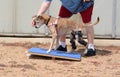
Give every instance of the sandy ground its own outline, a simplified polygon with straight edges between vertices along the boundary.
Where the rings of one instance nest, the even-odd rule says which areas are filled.
[[[26,52],[29,48],[34,47],[47,48],[49,47],[49,43],[29,42],[23,42],[17,41],[16,43],[14,39],[13,42],[0,41],[0,77],[120,77],[120,46],[96,46],[97,51],[97,55],[92,57],[86,57],[82,56],[82,60],[80,61],[74,61],[59,59],[54,60],[54,61],[47,57],[35,56],[27,57],[25,54],[25,50]],[[78,53],[83,54],[85,48],[82,46],[78,46],[77,50],[75,51]],[[68,49],[70,49],[70,46],[68,46]]]

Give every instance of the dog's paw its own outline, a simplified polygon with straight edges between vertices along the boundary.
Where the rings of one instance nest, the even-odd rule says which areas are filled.
[[[28,53],[28,51],[25,51],[27,57],[30,57],[31,55],[32,54]]]
[[[51,51],[52,50],[48,50],[47,53],[50,53]]]
[[[26,56],[29,57],[32,55],[28,53],[27,52]]]

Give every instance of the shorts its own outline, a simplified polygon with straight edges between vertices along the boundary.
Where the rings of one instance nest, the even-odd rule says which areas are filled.
[[[93,5],[91,6],[87,9],[81,12],[80,12],[82,19],[84,23],[89,23],[91,20],[93,8]],[[62,5],[59,12],[59,16],[63,18],[67,18],[72,16],[74,14],[72,13],[63,6]]]

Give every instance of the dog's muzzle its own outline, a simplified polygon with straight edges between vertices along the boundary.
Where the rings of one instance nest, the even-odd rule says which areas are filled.
[[[37,22],[36,23],[35,28],[39,28],[43,25],[41,23]]]

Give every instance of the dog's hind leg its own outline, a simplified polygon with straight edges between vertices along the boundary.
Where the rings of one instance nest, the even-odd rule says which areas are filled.
[[[70,41],[72,48],[72,50],[75,50],[76,49],[76,45],[75,40],[76,39],[75,35],[75,31],[72,31],[70,34]]]

